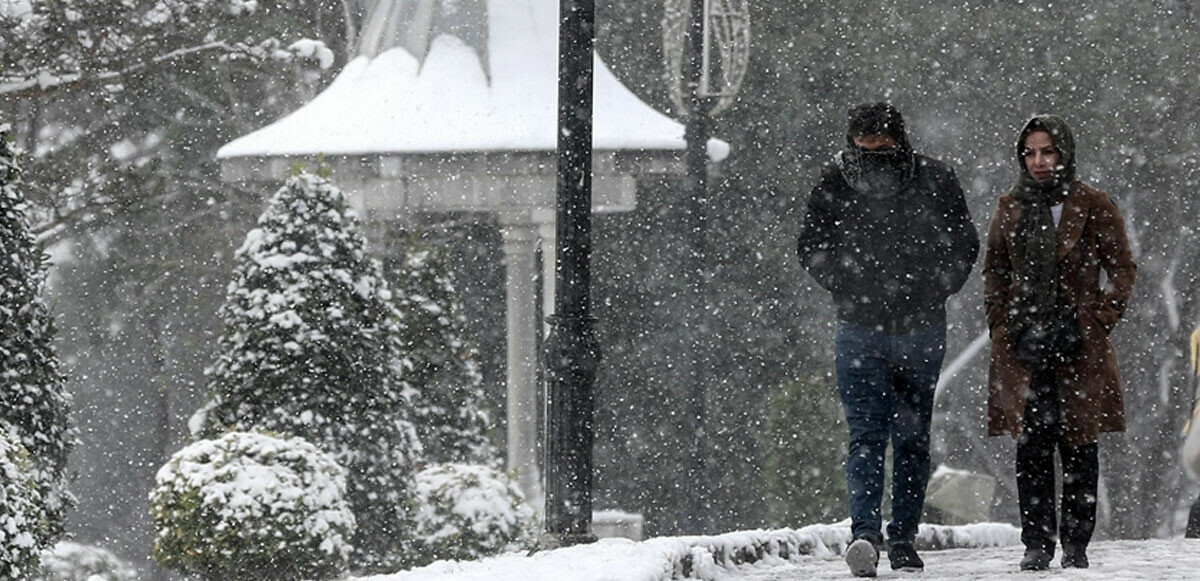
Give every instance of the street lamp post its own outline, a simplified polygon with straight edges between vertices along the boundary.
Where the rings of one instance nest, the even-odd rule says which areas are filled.
[[[690,349],[690,381],[686,415],[687,431],[690,436],[688,471],[692,485],[688,487],[688,506],[683,523],[684,533],[701,534],[706,530],[708,496],[707,471],[706,398],[708,390],[705,383],[711,379],[708,367],[712,330],[708,296],[709,278],[708,226],[709,206],[707,180],[708,175],[706,144],[711,136],[710,105],[701,92],[706,6],[706,0],[690,0],[690,15],[685,32],[685,55],[682,64],[683,89],[686,108],[685,141],[686,185],[691,267],[685,274],[693,300],[689,326],[693,340]]]
[[[708,186],[708,162],[707,147],[712,134],[712,118],[732,104],[748,68],[750,44],[749,0],[665,0],[664,53],[670,95],[685,124],[685,182],[688,254],[684,275],[691,304],[688,321],[691,340],[688,346],[685,432],[688,436],[687,471],[690,483],[680,524],[684,532],[701,535],[707,527],[710,491],[707,481],[708,436],[706,427],[708,386],[715,374],[710,367],[713,353],[714,316],[709,294],[713,275],[709,243],[711,208]]]
[[[545,531],[540,546],[549,548],[596,541],[590,530],[592,514],[594,383],[601,352],[594,333],[595,320],[590,311],[592,111],[593,100],[594,0],[560,0],[556,217],[555,314],[548,318],[551,326],[544,357],[548,382],[547,397],[545,464],[546,484]]]

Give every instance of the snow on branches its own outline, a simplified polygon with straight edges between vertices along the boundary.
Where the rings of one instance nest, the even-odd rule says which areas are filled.
[[[84,86],[103,86],[107,91],[120,90],[122,79],[153,67],[177,65],[189,56],[217,59],[281,60],[312,59],[324,70],[333,65],[333,52],[320,40],[300,39],[286,46],[277,38],[270,36],[257,38],[217,33],[226,25],[257,16],[257,2],[240,0],[160,0],[154,3],[128,2],[115,3],[108,0],[58,0],[34,2],[24,11],[0,15],[0,58],[0,96],[13,99]],[[225,30],[232,32],[237,26],[227,26]]]
[[[165,566],[208,579],[246,580],[327,579],[341,577],[347,569],[351,548],[349,540],[356,522],[345,500],[346,488],[344,470],[329,456],[301,438],[278,438],[260,433],[230,432],[216,439],[197,441],[175,454],[159,472],[150,499],[155,526],[155,559]]]
[[[65,468],[75,435],[68,423],[69,399],[64,389],[65,378],[59,369],[59,361],[52,344],[55,334],[52,315],[40,297],[46,274],[45,256],[29,232],[25,211],[26,205],[19,188],[20,171],[7,137],[8,126],[0,123],[0,256],[6,257],[0,264],[0,429],[25,448],[30,456],[32,473],[48,524],[44,537],[38,539],[39,545],[46,544],[62,536],[66,512],[74,500],[66,489]]]
[[[227,430],[260,430],[303,437],[330,453],[348,472],[349,500],[358,522],[355,564],[370,572],[390,568],[400,559],[411,530],[408,508],[415,467],[421,457],[421,447],[408,414],[413,390],[399,373],[399,316],[378,262],[368,257],[358,223],[341,192],[323,178],[303,173],[292,178],[272,197],[268,208],[236,254],[235,279],[228,287],[226,301],[220,312],[226,331],[219,341],[219,358],[209,370],[210,401],[192,420],[195,435],[211,438]]]

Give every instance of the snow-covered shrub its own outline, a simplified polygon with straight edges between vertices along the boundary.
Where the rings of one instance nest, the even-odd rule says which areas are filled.
[[[427,460],[432,463],[468,463],[499,467],[501,458],[497,448],[488,437],[489,419],[482,406],[485,400],[477,352],[466,340],[466,322],[443,247],[425,241],[419,232],[389,234],[389,239],[396,239],[396,247],[388,249],[386,261],[388,275],[394,286],[395,303],[401,316],[402,372],[407,381],[416,391],[413,406],[413,420]]]
[[[38,569],[40,552],[45,534],[44,516],[36,482],[29,471],[30,465],[27,454],[22,446],[10,439],[4,430],[0,430],[0,581],[21,581],[33,577]]]
[[[37,581],[136,581],[137,573],[135,568],[109,551],[99,547],[66,541],[61,541],[52,547],[43,551],[41,555],[41,574]]]
[[[402,563],[411,531],[410,504],[415,466],[420,460],[421,447],[409,417],[412,389],[400,374],[399,316],[379,262],[368,257],[359,224],[342,193],[323,177],[305,174],[292,177],[272,198],[268,207],[235,256],[235,276],[219,314],[225,325],[216,362],[208,369],[210,400],[192,419],[193,435],[212,438],[228,430],[268,432],[302,437],[332,455],[347,472],[348,499],[357,521],[353,563],[358,572],[392,571]]]
[[[73,503],[73,498],[67,490],[64,475],[68,455],[74,441],[74,433],[68,424],[69,401],[64,389],[65,379],[59,369],[59,361],[52,344],[56,333],[51,313],[40,297],[46,276],[45,255],[31,234],[27,221],[25,199],[19,188],[20,172],[7,137],[8,125],[0,122],[0,256],[4,266],[0,268],[0,422],[28,453],[31,461],[30,470],[36,483],[47,526],[40,529],[46,537],[38,540],[39,545],[51,543],[62,535],[66,512]]]
[[[175,454],[159,471],[149,499],[155,528],[154,559],[164,566],[213,581],[327,579],[342,575],[347,569],[355,520],[345,499],[346,487],[343,469],[329,456],[301,438],[279,438],[259,433],[231,432],[216,439],[195,442]]]
[[[421,557],[427,560],[465,560],[476,559],[522,548],[532,541],[537,531],[536,515],[526,503],[516,483],[504,473],[486,466],[458,464],[437,464],[424,469],[416,475],[418,504],[417,531],[422,550]]]

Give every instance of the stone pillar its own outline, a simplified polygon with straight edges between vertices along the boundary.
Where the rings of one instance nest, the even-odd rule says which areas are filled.
[[[538,461],[537,335],[542,329],[536,301],[536,245],[538,241],[537,230],[527,214],[504,214],[499,215],[506,266],[507,376],[507,467],[517,474],[518,482],[529,504],[540,513],[544,508],[544,495]]]
[[[540,240],[540,248],[542,252],[542,278],[543,282],[542,293],[543,302],[542,306],[543,336],[549,333],[550,327],[545,318],[554,314],[555,289],[556,279],[555,273],[556,257],[556,227],[554,211],[550,210],[534,210],[533,219],[537,226],[537,230]]]

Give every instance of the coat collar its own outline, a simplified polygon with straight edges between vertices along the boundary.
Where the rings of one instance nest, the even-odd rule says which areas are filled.
[[[1082,185],[1078,180],[1071,184],[1070,192],[1064,201],[1064,205],[1059,225],[1056,229],[1056,260],[1060,261],[1068,255],[1080,239],[1087,219],[1087,209],[1084,203],[1086,197],[1082,189]]]

